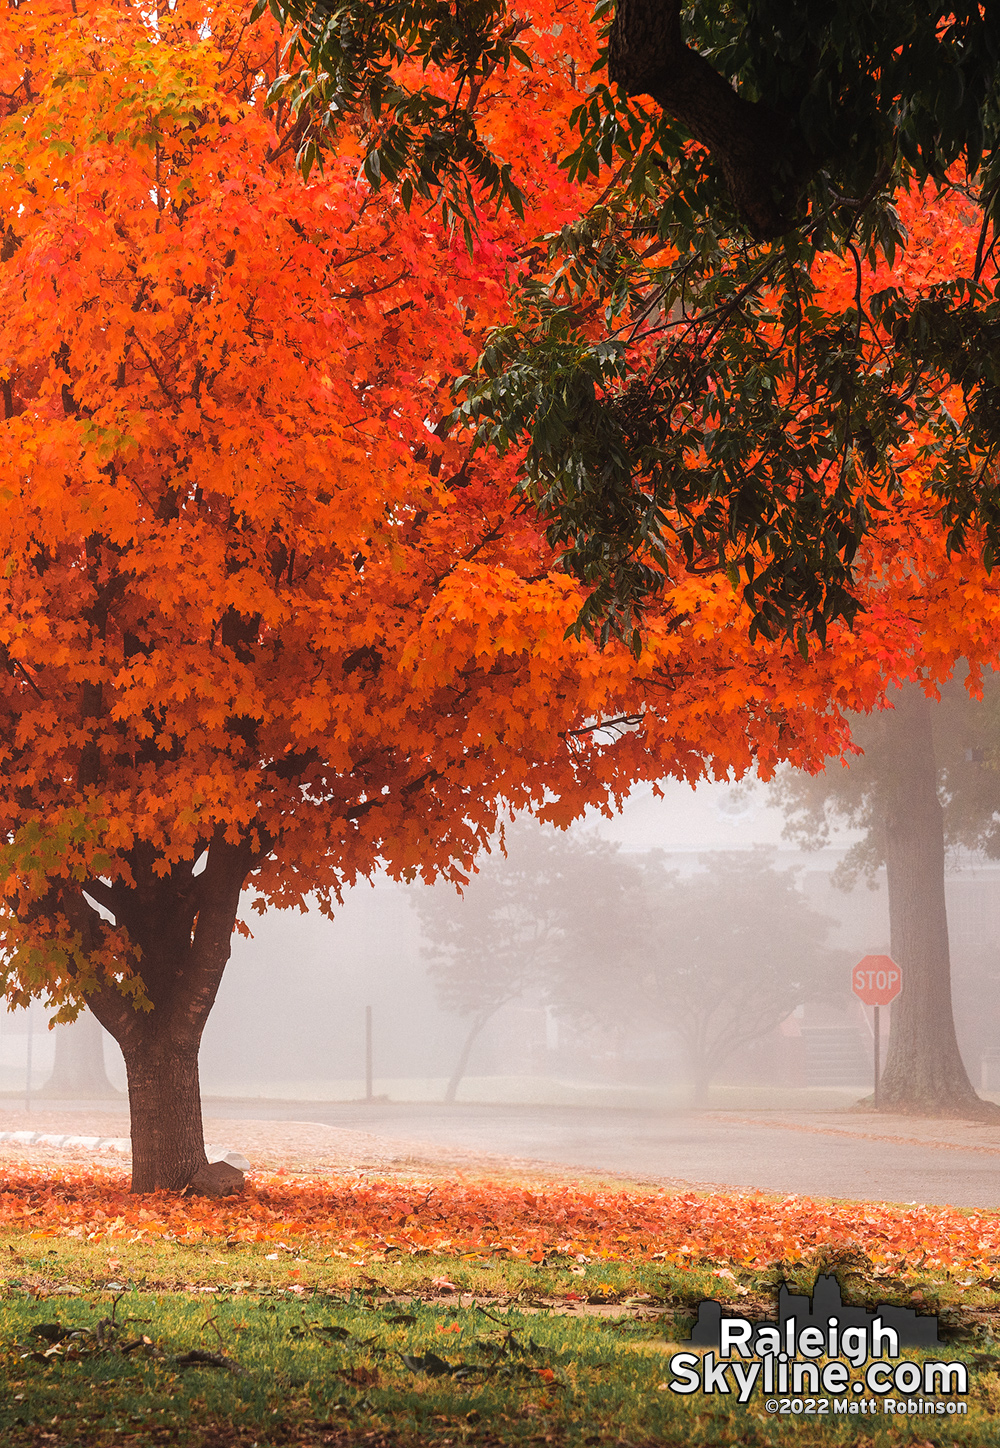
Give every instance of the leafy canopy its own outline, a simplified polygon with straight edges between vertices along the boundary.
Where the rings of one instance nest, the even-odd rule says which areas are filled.
[[[509,210],[482,226],[471,253],[448,225],[359,177],[365,137],[352,131],[308,180],[292,165],[301,125],[290,109],[262,104],[276,68],[277,31],[269,18],[250,28],[242,5],[184,0],[156,13],[108,2],[76,14],[69,0],[37,0],[0,13],[0,479],[0,797],[3,803],[4,983],[17,1001],[44,990],[70,1014],[87,995],[116,1031],[134,1016],[116,989],[156,1008],[164,1030],[198,1036],[222,975],[243,886],[258,906],[334,907],[344,887],[382,867],[398,877],[461,873],[507,810],[532,808],[558,823],[622,797],[636,779],[821,757],[838,748],[843,730],[828,701],[840,686],[859,708],[878,696],[882,666],[856,667],[842,686],[834,656],[816,666],[724,635],[740,608],[724,580],[682,578],[637,664],[627,650],[564,639],[584,600],[535,520],[517,506],[511,469],[443,432],[450,377],[469,370],[491,327],[508,320],[506,272],[532,234],[571,219],[578,194],[555,162],[566,136],[547,132],[576,99],[582,65],[494,68],[478,95],[493,134],[527,175],[524,227]],[[547,57],[558,11],[529,40]]]
[[[695,1083],[701,1092],[735,1052],[767,1035],[802,1002],[830,997],[846,978],[847,959],[826,942],[832,922],[813,908],[799,886],[796,870],[776,868],[772,852],[760,849],[711,852],[699,857],[697,870],[687,874],[672,869],[657,851],[628,862],[640,879],[623,912],[577,910],[567,921],[566,948],[551,991],[561,1008],[601,1029],[611,1024],[626,1028],[634,1040],[651,1031],[660,1037],[675,1035],[682,1042]]]
[[[912,434],[924,431],[926,505],[944,524],[950,549],[979,551],[990,568],[1000,540],[994,460],[998,444],[995,216],[1000,186],[1000,17],[993,6],[859,0],[692,4],[604,2],[594,12],[598,53],[591,90],[572,113],[578,140],[564,162],[574,180],[600,179],[600,196],[581,190],[575,219],[549,233],[519,267],[520,316],[494,333],[459,398],[458,418],[474,423],[479,443],[523,457],[515,487],[588,594],[574,630],[625,638],[639,649],[645,608],[682,571],[726,573],[750,606],[754,634],[824,639],[831,621],[857,617],[864,540],[901,506]],[[490,68],[522,63],[511,36],[523,22],[502,7],[337,6],[269,0],[283,22],[301,22],[275,95],[296,97],[305,145],[334,144],[361,117],[369,173],[470,213],[479,196],[515,199],[503,141],[484,128],[477,82]],[[968,211],[969,243],[951,272],[916,290],[868,284],[872,269],[895,269],[910,242],[899,208],[916,191],[951,194]],[[835,297],[817,288],[816,273],[832,255],[845,260],[845,285]]]

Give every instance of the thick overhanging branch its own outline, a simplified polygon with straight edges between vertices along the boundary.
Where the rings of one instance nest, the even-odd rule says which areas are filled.
[[[681,0],[619,0],[609,37],[609,79],[631,95],[648,94],[708,149],[721,170],[736,207],[755,238],[766,241],[788,230],[796,146],[791,122],[765,104],[750,102],[741,97],[704,57],[683,42],[680,22]]]

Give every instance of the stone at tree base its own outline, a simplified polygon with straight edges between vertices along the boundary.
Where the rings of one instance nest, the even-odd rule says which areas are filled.
[[[205,1148],[206,1155],[209,1162],[224,1161],[240,1170],[245,1172],[251,1169],[251,1163],[243,1154],[232,1148],[206,1143]]]
[[[204,1195],[214,1197],[230,1196],[242,1193],[245,1185],[244,1173],[224,1161],[218,1161],[201,1166],[192,1178],[185,1190],[187,1194]]]
[[[234,1150],[229,1150],[222,1155],[215,1159],[222,1161],[236,1168],[244,1173],[251,1169],[251,1163],[244,1155]]]

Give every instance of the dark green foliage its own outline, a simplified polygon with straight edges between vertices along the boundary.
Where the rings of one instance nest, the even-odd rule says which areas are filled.
[[[992,259],[1000,184],[1000,12],[995,5],[907,0],[658,0],[658,4],[599,2],[597,12],[610,30],[616,86],[604,85],[599,62],[594,91],[573,117],[580,141],[565,163],[574,179],[609,175],[601,202],[547,243],[547,268],[524,274],[520,318],[493,338],[474,376],[460,380],[453,424],[472,423],[483,446],[528,449],[518,493],[546,522],[549,540],[590,593],[575,629],[640,645],[644,606],[682,573],[726,570],[752,610],[752,632],[794,639],[801,651],[835,619],[852,620],[860,604],[854,569],[860,543],[898,496],[900,444],[922,429],[933,501],[954,549],[980,549],[988,567],[1000,553],[1000,499],[993,462],[1000,444],[1000,319]],[[468,238],[478,199],[519,204],[516,179],[476,133],[470,102],[484,74],[528,59],[516,44],[522,23],[497,0],[451,8],[419,0],[382,6],[266,0],[280,20],[305,22],[273,95],[293,99],[303,118],[300,158],[306,170],[346,117],[373,116],[367,175],[399,184],[404,205],[416,192],[463,216]],[[971,274],[917,297],[885,292],[863,307],[863,265],[907,247],[894,204],[903,189],[923,184],[961,187],[982,226]],[[774,144],[747,157],[723,125],[708,141],[670,98],[670,68],[694,54],[738,95],[748,117],[763,116]],[[831,249],[854,263],[858,288],[850,305],[831,310],[818,306],[810,279],[817,259]],[[404,92],[391,72],[404,55],[435,66],[435,86]],[[667,33],[679,19],[678,50],[644,55],[633,34]],[[961,385],[970,413],[955,418],[940,399],[944,381]],[[779,220],[761,226],[761,207]]]
[[[577,577],[593,588],[574,630],[629,637],[646,600],[680,572],[728,572],[754,611],[751,633],[824,636],[829,619],[853,617],[852,567],[859,542],[899,482],[893,454],[916,424],[920,403],[902,400],[892,372],[867,367],[856,314],[829,313],[815,302],[808,268],[815,255],[778,245],[752,255],[721,246],[652,268],[641,254],[622,255],[622,231],[637,235],[624,216],[607,212],[588,227],[551,239],[550,257],[563,269],[555,299],[551,289],[527,288],[520,322],[495,335],[475,377],[459,380],[465,392],[457,413],[477,426],[480,441],[504,453],[510,446],[527,447],[520,491],[548,523],[548,537]],[[619,323],[612,335],[594,340],[586,319],[597,291]]]
[[[764,97],[785,115],[798,187],[786,234],[758,245],[750,236],[709,153],[691,147],[689,133],[657,109],[600,86],[574,116],[581,142],[566,164],[577,179],[617,166],[611,191],[576,225],[549,239],[548,278],[525,285],[519,322],[496,336],[459,406],[486,444],[528,447],[521,491],[549,523],[548,535],[573,573],[594,589],[575,628],[631,638],[645,603],[681,572],[727,569],[753,611],[751,634],[823,639],[828,622],[857,612],[853,565],[863,537],[899,494],[899,449],[918,428],[929,439],[922,454],[953,549],[979,544],[972,531],[983,528],[983,558],[991,567],[1000,541],[1000,501],[991,464],[1000,440],[997,401],[997,301],[984,279],[998,189],[997,24],[975,14],[936,35],[926,9],[846,4],[749,7],[739,24],[732,7],[689,6],[689,40],[750,97]],[[893,202],[913,182],[944,186],[959,161],[968,166],[967,198],[982,208],[976,274],[913,297],[885,290],[864,306],[863,268],[895,257],[908,243]],[[858,283],[849,306],[819,306],[811,277],[816,263],[830,249],[853,263]],[[971,415],[957,420],[941,399],[942,384],[961,384]],[[592,318],[602,310],[610,325],[596,334]],[[958,75],[963,104],[949,108]]]
[[[328,146],[335,145],[341,125],[365,117],[370,137],[363,170],[372,185],[398,184],[403,205],[408,209],[413,196],[441,201],[446,217],[453,214],[462,219],[469,240],[476,205],[488,197],[521,213],[521,194],[508,165],[495,157],[477,133],[472,111],[482,81],[496,68],[531,62],[516,40],[525,24],[508,14],[503,0],[476,0],[453,7],[434,0],[406,0],[375,6],[363,0],[315,4],[310,0],[256,0],[255,19],[269,9],[281,23],[298,27],[282,58],[286,69],[270,89],[269,101],[289,103],[300,120],[297,161],[306,177]],[[434,84],[410,89],[401,84],[395,69],[405,58],[434,69]]]

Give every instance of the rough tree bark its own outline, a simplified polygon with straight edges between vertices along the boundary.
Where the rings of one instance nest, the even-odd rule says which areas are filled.
[[[698,142],[706,146],[719,166],[736,207],[756,239],[766,240],[786,232],[802,163],[801,146],[791,121],[761,102],[753,103],[743,99],[703,56],[683,43],[680,0],[618,0],[609,38],[609,78],[632,95],[649,94],[666,113],[680,122]]]
[[[957,1044],[952,1007],[949,946],[944,883],[945,848],[943,810],[937,792],[937,769],[932,736],[931,704],[919,684],[908,684],[897,693],[894,712],[886,720],[892,745],[875,805],[887,871],[892,956],[904,970],[904,989],[892,1006],[891,1031],[880,1093],[882,1110],[930,1115],[984,1115],[995,1110],[977,1096],[968,1077]]]
[[[219,829],[210,844],[205,872],[194,877],[190,865],[176,867],[164,877],[156,875],[154,851],[134,850],[131,863],[135,887],[87,882],[86,891],[112,912],[142,952],[136,968],[153,1009],[135,1009],[130,998],[109,986],[87,997],[91,1010],[120,1045],[126,1065],[131,1116],[132,1191],[182,1190],[207,1162],[204,1149],[198,1059],[201,1038],[230,954],[240,892],[255,859],[248,844],[230,844]]]

